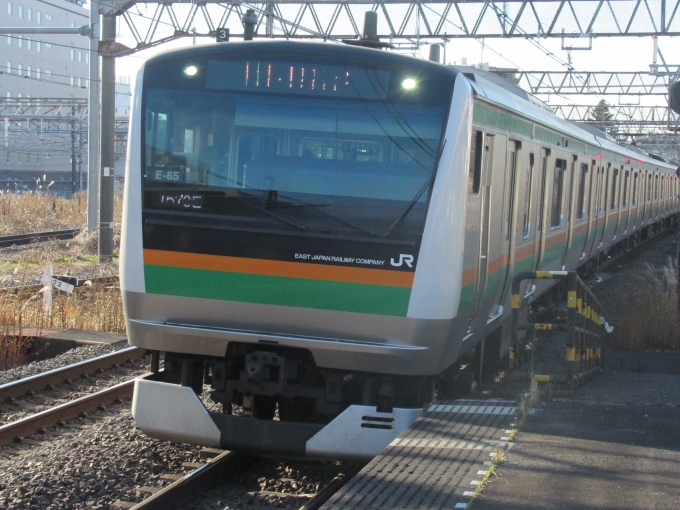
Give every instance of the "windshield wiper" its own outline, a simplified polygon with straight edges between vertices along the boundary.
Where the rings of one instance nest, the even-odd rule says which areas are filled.
[[[318,204],[294,198],[284,195],[279,195],[276,190],[263,190],[252,187],[247,187],[244,189],[259,191],[266,194],[265,203],[265,208],[284,208],[323,207],[330,206],[330,204]],[[326,216],[346,225],[375,237],[378,237],[377,233],[345,220],[319,209],[319,212]],[[304,226],[298,225],[253,204],[248,201],[248,204],[291,224],[302,230],[306,230]],[[236,185],[245,186],[243,183],[209,171],[207,173]],[[279,196],[293,202],[288,203],[276,204]],[[252,195],[252,198],[260,198],[261,196]]]
[[[423,194],[428,189],[436,174],[434,171],[431,176],[427,180],[421,189],[417,193],[409,203],[402,213],[397,217],[383,234],[384,237],[389,237],[393,229],[407,216]],[[446,142],[446,138],[441,146],[435,159],[434,169],[438,168],[438,164]]]
[[[266,207],[261,207],[252,202],[239,197],[235,198],[240,202],[248,205],[268,215],[276,218],[300,230],[306,230],[305,226],[294,222],[287,219],[270,211]]]
[[[323,210],[320,209],[317,211],[326,216],[339,222],[373,236],[377,236],[378,234],[372,231],[348,221],[333,215]],[[286,206],[291,207],[309,207],[330,206],[330,204],[317,204],[300,200],[298,198],[300,205],[286,203]],[[283,198],[290,200],[296,200],[292,198],[284,195],[279,195]]]

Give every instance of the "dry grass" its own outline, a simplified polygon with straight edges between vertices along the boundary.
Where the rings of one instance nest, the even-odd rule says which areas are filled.
[[[68,228],[81,228],[86,226],[87,216],[87,196],[86,192],[77,193],[70,199],[54,195],[49,193],[49,184],[36,192],[14,193],[0,190],[0,235],[16,234],[54,230]],[[120,226],[122,206],[122,196],[117,194],[114,198],[114,223]]]
[[[26,363],[26,354],[31,345],[31,340],[22,336],[15,336],[5,335],[4,330],[0,336],[0,370],[14,367]]]
[[[50,328],[71,328],[94,331],[125,332],[125,327],[120,290],[110,286],[96,284],[90,288],[70,294],[54,290],[52,294],[52,313],[48,315],[44,311],[42,293],[34,291],[16,294],[0,293],[0,368],[12,366],[25,362],[25,354],[30,344],[30,339],[4,334],[9,331],[19,332],[31,328],[39,330]],[[55,275],[69,275],[91,277],[117,274],[117,264],[100,264],[97,260],[98,233],[90,235],[84,232],[69,242],[48,243],[3,251],[0,260],[0,286],[13,287],[36,283],[47,264],[53,266]],[[52,195],[44,190],[30,193],[8,193],[0,191],[0,235],[42,231],[86,226],[87,201],[85,193],[80,193],[69,199]],[[118,227],[115,232],[114,250],[118,250],[123,196],[116,196],[114,204],[114,221]]]
[[[23,329],[30,328],[44,329],[49,328],[72,328],[85,330],[111,332],[125,332],[125,328],[120,289],[109,284],[95,284],[83,290],[77,290],[70,294],[64,292],[53,290],[52,295],[52,307],[51,314],[46,314],[43,305],[43,297],[42,292],[7,294],[0,294],[0,324],[5,328]]]
[[[616,348],[627,350],[660,349],[680,349],[680,319],[678,313],[678,283],[675,264],[669,257],[667,264],[658,271],[649,264],[643,275],[636,277],[635,286],[636,291],[627,296],[623,302],[621,316],[614,341]]]

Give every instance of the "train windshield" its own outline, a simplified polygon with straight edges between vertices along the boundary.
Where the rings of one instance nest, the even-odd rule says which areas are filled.
[[[452,86],[404,69],[382,67],[373,63],[331,61],[325,62],[293,56],[276,60],[234,58],[160,64],[147,69],[144,79],[144,141],[143,145],[144,211],[181,217],[183,222],[198,222],[219,228],[254,230],[300,231],[315,235],[406,238],[422,235],[428,199],[452,93]]]

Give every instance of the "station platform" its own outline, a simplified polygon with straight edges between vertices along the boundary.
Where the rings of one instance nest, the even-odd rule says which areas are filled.
[[[608,370],[579,390],[573,398],[547,399],[537,407],[515,439],[514,446],[484,489],[474,501],[474,510],[595,510],[678,510],[680,504],[680,353],[628,353],[623,362],[612,364],[618,369],[653,369],[658,373],[631,372]]]
[[[514,425],[516,402],[502,400],[456,400],[434,402],[413,425],[406,430],[366,466],[321,508],[328,510],[353,508],[370,509],[402,508],[417,509],[463,509],[467,507],[478,486],[487,474],[499,452],[511,446],[508,435]]]
[[[9,326],[4,328],[4,335],[10,337],[20,337],[31,340],[31,344],[26,354],[28,361],[37,361],[54,357],[71,349],[86,345],[120,345],[127,342],[127,335],[118,333],[99,332],[65,328],[18,328]]]

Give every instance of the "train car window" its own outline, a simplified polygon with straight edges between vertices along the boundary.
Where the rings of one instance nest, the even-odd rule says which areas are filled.
[[[342,161],[350,161],[371,162],[378,163],[383,161],[382,146],[378,143],[362,140],[336,139],[314,138],[303,138],[300,145],[299,156],[309,158]],[[403,156],[407,157],[404,152],[399,151],[393,159]]]
[[[483,147],[483,132],[475,129],[472,134],[469,165],[468,186],[468,193],[476,195],[480,192]]]
[[[632,200],[632,205],[635,206],[637,205],[638,183],[638,174],[636,171],[633,175],[633,179]]]
[[[652,195],[652,177],[651,172],[648,176],[647,183],[647,201],[651,203]]]
[[[627,208],[628,206],[628,190],[629,176],[630,172],[626,170],[624,174],[623,186],[623,190],[621,202],[623,208]]]
[[[515,150],[511,150],[509,154],[510,170],[510,183],[509,192],[507,198],[508,202],[506,222],[506,240],[510,239],[510,235],[513,213],[514,213],[513,208],[516,183],[517,161],[517,144],[515,144]]]
[[[560,159],[556,159],[554,173],[551,208],[551,227],[555,228],[561,226],[563,222],[562,211],[562,202],[564,175],[567,165],[566,160]]]
[[[531,228],[530,223],[531,205],[533,174],[535,162],[535,158],[534,153],[530,153],[526,177],[523,220],[523,236],[525,239],[529,237]]]
[[[247,165],[261,158],[268,156],[274,156],[278,154],[279,142],[277,136],[256,134],[243,134],[238,138],[237,161],[237,167],[240,173],[243,173]],[[221,184],[219,180],[224,171],[216,165],[212,164],[208,180],[209,184],[217,185]]]
[[[577,202],[577,220],[581,220],[585,218],[586,214],[585,203],[585,190],[588,171],[588,165],[584,163],[580,165],[579,180]]]
[[[616,210],[617,206],[617,202],[616,201],[617,195],[616,195],[618,175],[619,169],[615,168],[612,175],[611,190],[611,197],[610,210]]]

